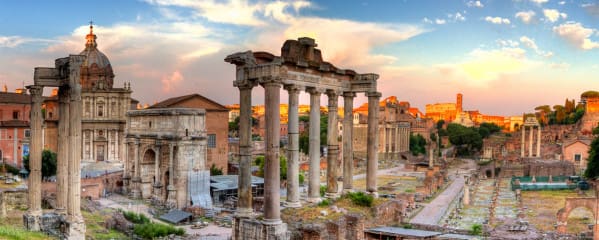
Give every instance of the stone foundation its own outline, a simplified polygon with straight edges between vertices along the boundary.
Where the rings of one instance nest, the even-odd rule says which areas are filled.
[[[40,231],[40,216],[36,214],[27,213],[23,215],[23,221],[25,229],[29,230],[30,231]]]
[[[274,224],[268,223],[252,218],[242,218],[236,217],[233,222],[233,234],[232,239],[235,240],[290,240],[290,234],[287,230],[287,224],[282,222]]]

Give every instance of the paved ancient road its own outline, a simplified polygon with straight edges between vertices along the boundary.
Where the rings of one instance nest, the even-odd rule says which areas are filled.
[[[437,225],[442,218],[445,214],[450,204],[449,203],[455,199],[462,189],[464,185],[465,181],[463,176],[458,175],[450,185],[431,202],[424,207],[415,217],[411,219],[410,223],[421,224],[433,225]]]

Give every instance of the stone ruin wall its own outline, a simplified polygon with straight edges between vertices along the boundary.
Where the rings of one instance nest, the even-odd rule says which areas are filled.
[[[6,217],[8,212],[15,210],[27,209],[28,197],[27,190],[23,189],[15,189],[13,190],[4,190],[0,191],[0,218]]]

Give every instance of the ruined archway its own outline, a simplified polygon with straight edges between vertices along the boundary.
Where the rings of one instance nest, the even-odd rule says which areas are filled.
[[[557,233],[567,233],[567,225],[568,225],[567,221],[572,211],[578,208],[585,208],[591,211],[592,215],[593,215],[593,219],[597,217],[597,211],[599,202],[597,198],[566,198],[566,202],[564,208],[560,209],[557,213]],[[599,229],[597,223],[593,227],[593,240],[599,240]]]
[[[143,198],[147,198],[151,197],[152,191],[152,184],[154,181],[154,175],[155,160],[156,154],[153,149],[148,148],[144,153],[142,161],[140,165],[141,175],[141,193]]]

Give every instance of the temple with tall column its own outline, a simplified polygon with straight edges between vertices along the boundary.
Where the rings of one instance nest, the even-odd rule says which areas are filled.
[[[539,123],[535,117],[527,117],[524,123],[521,128],[522,137],[521,142],[521,156],[522,158],[526,157],[530,158],[534,157],[539,158],[541,157],[541,135],[542,131],[541,127]],[[526,132],[527,127],[529,129],[528,146],[526,146]],[[536,134],[534,129],[537,129]],[[534,145],[534,152],[533,149],[533,144]],[[528,151],[525,149],[528,148]]]
[[[309,181],[307,202],[320,202],[320,123],[321,95],[326,95],[328,102],[328,118],[327,141],[328,153],[327,157],[326,198],[335,198],[339,196],[338,173],[343,172],[343,191],[352,191],[352,165],[353,161],[352,136],[352,115],[345,112],[343,122],[343,135],[341,141],[343,152],[343,168],[340,159],[338,133],[336,126],[338,102],[340,95],[344,100],[344,109],[351,111],[356,93],[365,93],[369,103],[368,136],[366,187],[370,194],[377,195],[376,176],[378,161],[378,118],[380,93],[376,90],[378,75],[373,73],[359,74],[352,70],[336,68],[333,64],[323,61],[321,52],[313,39],[305,37],[296,40],[288,40],[282,45],[280,57],[266,52],[240,52],[227,56],[225,61],[236,65],[236,78],[233,84],[240,91],[239,136],[239,150],[240,166],[237,210],[233,226],[232,239],[289,239],[289,233],[280,216],[280,167],[279,163],[280,147],[280,118],[279,109],[281,89],[287,90],[289,98],[288,129],[289,148],[287,150],[288,164],[287,179],[289,179],[287,198],[284,203],[289,207],[301,207],[297,178],[299,174],[298,105],[298,96],[301,91],[310,93],[309,142]],[[251,180],[251,110],[252,88],[262,85],[265,95],[265,134],[266,152],[264,182],[264,215],[258,218],[252,209]]]
[[[60,229],[62,237],[69,239],[84,239],[86,229],[83,217],[80,210],[81,184],[81,112],[82,108],[81,101],[81,88],[80,79],[82,66],[87,58],[83,55],[72,55],[68,57],[56,59],[54,68],[36,67],[34,73],[34,84],[28,87],[32,99],[31,108],[31,129],[30,160],[30,171],[28,183],[28,210],[23,217],[25,228],[33,231],[46,230],[41,227],[48,225],[41,222],[46,218],[42,218],[41,196],[41,169],[43,142],[42,115],[43,87],[58,87],[59,116],[58,125],[58,139],[57,178],[56,214],[60,216]]]

